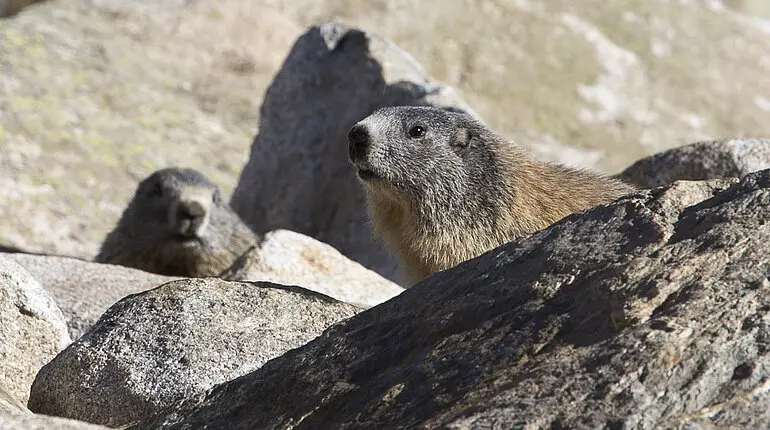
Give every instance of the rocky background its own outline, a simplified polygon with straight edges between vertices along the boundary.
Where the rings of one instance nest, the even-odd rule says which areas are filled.
[[[770,139],[770,46],[770,14],[763,2],[675,1],[463,1],[103,0],[19,1],[0,1],[0,162],[0,294],[0,428],[381,428],[385,427],[516,428],[770,428]],[[368,232],[361,193],[345,160],[344,135],[351,124],[382,104],[426,104],[462,107],[546,160],[605,170],[641,187],[637,194],[568,217],[543,231],[435,275],[406,290],[392,257]],[[241,218],[265,238],[243,282],[165,276],[90,262],[143,177],[163,166],[195,167],[220,186]]]

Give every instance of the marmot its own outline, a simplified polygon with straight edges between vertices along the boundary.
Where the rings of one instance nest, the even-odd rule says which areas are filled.
[[[158,170],[140,182],[130,203],[123,213],[116,227],[106,237],[94,261],[131,267],[163,275],[193,277],[218,276],[225,271],[240,257],[259,245],[261,238],[250,230],[222,199],[219,188],[201,173],[193,169],[172,167]]]
[[[348,133],[348,154],[365,192],[370,220],[374,231],[399,258],[401,267],[409,282],[415,283],[434,272],[452,267],[501,245],[546,227],[571,213],[614,200],[635,190],[632,186],[601,174],[537,160],[529,152],[500,136],[469,114],[459,110],[421,106],[400,106],[379,109],[353,126]]]

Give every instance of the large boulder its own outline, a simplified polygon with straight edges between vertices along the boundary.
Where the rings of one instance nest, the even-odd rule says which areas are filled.
[[[33,412],[70,418],[115,427],[146,417],[185,398],[202,394],[216,385],[253,371],[269,360],[316,337],[326,328],[357,313],[358,308],[303,289],[264,283],[230,283],[214,277],[173,281],[155,289],[127,297],[110,308],[89,331],[41,369],[34,381],[28,406]]]
[[[169,429],[200,428],[209,423],[220,423],[230,429],[327,428],[343,429],[397,427],[410,428],[761,428],[770,422],[770,394],[767,377],[770,367],[770,253],[770,169],[735,179],[675,183],[668,187],[639,192],[608,205],[573,214],[542,231],[431,276],[395,298],[327,330],[321,337],[272,361],[255,372],[219,386],[206,395],[193,398],[133,427]]]
[[[332,22],[312,26],[297,40],[265,96],[260,113],[259,131],[252,144],[250,156],[231,198],[231,205],[245,222],[262,234],[275,229],[288,229],[308,235],[331,245],[347,256],[391,279],[403,282],[394,257],[373,237],[368,223],[364,195],[347,158],[346,136],[351,126],[380,106],[403,104],[426,104],[468,109],[451,88],[433,80],[412,56],[391,42],[373,34]]]
[[[23,403],[27,401],[31,384],[39,370],[71,342],[63,315],[54,300],[48,293],[24,268],[0,255],[0,386],[16,399]]]
[[[89,329],[108,308],[126,296],[148,290],[178,278],[158,275],[126,267],[94,263],[75,258],[19,253],[2,255],[4,258],[14,261],[24,268],[53,296],[65,317],[71,338],[76,339]]]
[[[678,180],[699,180],[734,177],[742,177],[749,173],[770,168],[770,139],[724,139],[721,140],[698,142],[665,151],[637,161],[616,176],[640,187],[650,188],[666,185]]]

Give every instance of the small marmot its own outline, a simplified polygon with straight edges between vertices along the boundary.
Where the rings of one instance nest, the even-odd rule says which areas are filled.
[[[218,276],[229,268],[240,257],[259,245],[259,236],[252,232],[222,199],[219,188],[199,172],[193,169],[172,167],[156,171],[140,182],[130,203],[123,213],[116,227],[106,237],[94,261],[131,267],[163,275],[193,277]]]
[[[572,213],[614,200],[634,191],[633,187],[618,180],[588,171],[540,161],[516,144],[500,136],[469,114],[456,109],[415,106],[400,106],[379,109],[353,126],[348,135],[349,159],[356,169],[366,195],[369,214],[374,231],[398,257],[403,271],[412,284],[434,272],[452,267],[499,246],[546,227]]]

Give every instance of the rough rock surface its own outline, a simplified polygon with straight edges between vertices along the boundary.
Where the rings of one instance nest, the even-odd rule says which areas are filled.
[[[381,428],[395,423],[403,428],[760,428],[770,421],[770,318],[770,169],[737,180],[683,181],[664,188],[640,192],[613,203],[570,216],[544,230],[432,276],[393,299],[325,331],[319,338],[270,362],[257,371],[169,409],[133,428],[215,428],[214,423],[226,423],[228,429],[270,428]]]
[[[228,279],[269,282],[286,285],[294,285],[326,295],[338,300],[364,308],[375,306],[403,292],[403,288],[374,272],[347,258],[334,248],[310,237],[293,231],[279,229],[265,235],[261,245],[231,268],[232,272],[224,274]]]
[[[0,430],[106,430],[110,428],[102,426],[64,418],[54,417],[36,414],[18,414],[8,415],[0,414]]]
[[[770,139],[726,139],[722,140],[699,142],[668,150],[637,161],[618,175],[619,178],[642,187],[651,188],[669,184],[678,180],[700,180],[735,177],[742,177],[749,173],[770,168]]]
[[[467,108],[451,88],[433,81],[412,56],[389,41],[361,30],[329,22],[312,27],[298,39],[267,92],[260,113],[259,132],[252,145],[250,156],[232,196],[231,207],[259,233],[281,228],[296,231],[330,244],[345,255],[391,279],[400,280],[395,259],[372,235],[368,224],[364,197],[347,157],[346,136],[351,126],[380,106],[399,104],[426,104]]]
[[[50,360],[71,342],[67,329],[64,317],[51,296],[24,268],[0,255],[0,385],[23,404],[28,400],[30,386],[40,368]]]
[[[213,278],[176,280],[152,290],[127,297],[110,308],[89,331],[40,370],[32,386],[28,407],[34,412],[71,418],[114,427],[145,417],[184,398],[202,393],[214,386],[255,370],[269,360],[303,344],[315,337],[332,324],[356,314],[359,309],[307,290],[264,283],[233,283]]]
[[[18,253],[2,255],[3,257],[16,262],[23,267],[52,295],[65,317],[71,338],[76,340],[112,305],[127,296],[154,288],[179,277],[167,277],[120,266],[100,264],[75,258]]]

